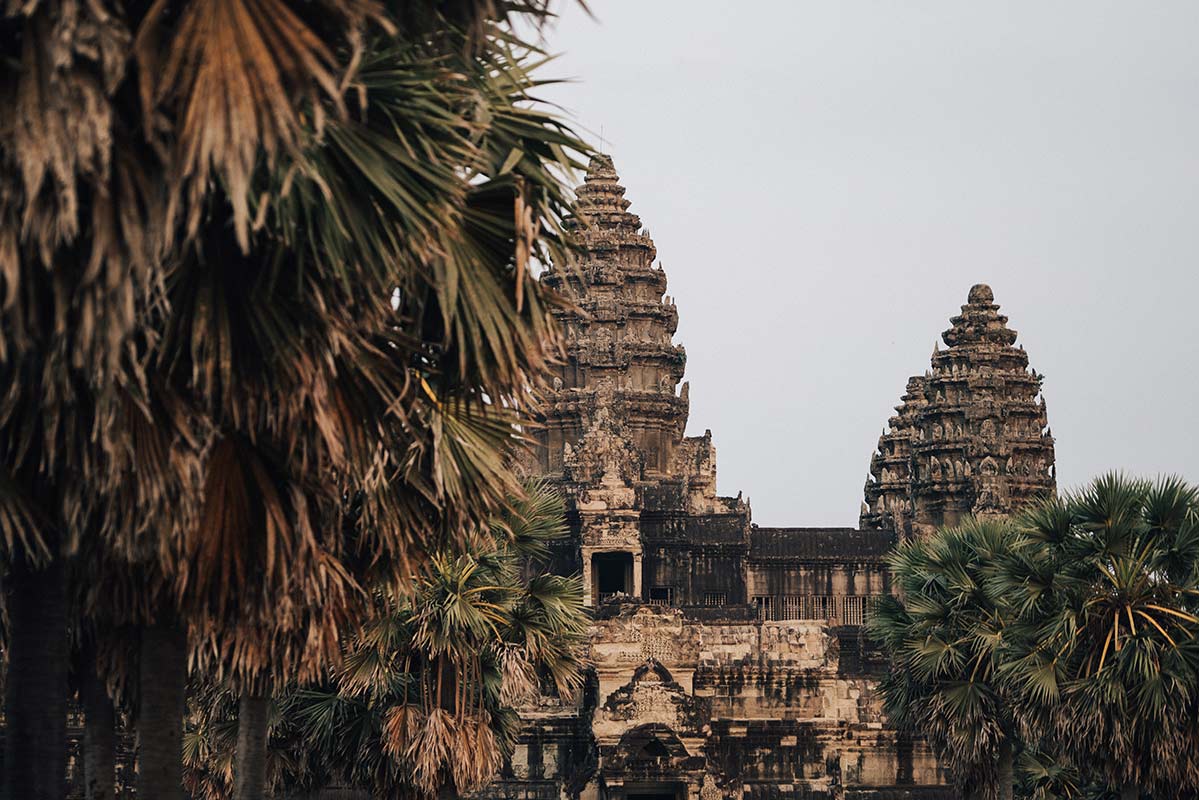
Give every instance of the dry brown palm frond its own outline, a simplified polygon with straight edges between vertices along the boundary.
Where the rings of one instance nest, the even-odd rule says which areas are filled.
[[[412,783],[422,791],[433,794],[440,785],[443,767],[450,762],[451,757],[457,756],[456,748],[458,731],[458,723],[450,712],[440,708],[435,708],[429,711],[417,736],[413,739],[405,756],[412,765]]]
[[[132,563],[156,563],[164,568],[172,562],[174,545],[197,523],[204,474],[203,467],[213,433],[208,420],[187,408],[179,397],[156,382],[148,385],[143,396],[140,387],[121,386],[108,414],[98,421],[109,439],[105,469],[89,483],[89,490],[97,494],[93,506],[100,521],[99,534],[115,555]]]
[[[508,643],[499,645],[497,649],[497,659],[500,667],[501,679],[500,702],[506,706],[518,706],[535,696],[538,690],[538,679],[535,668],[528,658],[525,649],[519,644]]]
[[[454,749],[453,775],[454,787],[458,793],[468,795],[483,787],[494,778],[502,765],[503,753],[493,729],[490,715],[484,712],[479,715],[469,717],[458,726],[458,741]]]
[[[5,23],[18,31],[10,41],[21,68],[0,72],[0,300],[0,355],[8,359],[21,352],[54,354],[94,386],[116,378],[126,344],[158,284],[154,268],[161,243],[161,168],[154,156],[138,151],[139,138],[114,107],[114,98],[124,77],[130,34],[121,18],[102,1],[48,0],[12,6]]]
[[[41,531],[47,522],[18,482],[8,475],[6,469],[0,468],[0,552],[7,560],[17,553],[24,553],[36,563],[52,557]]]
[[[162,107],[174,115],[175,163],[180,189],[172,196],[172,207],[187,205],[186,224],[188,235],[193,237],[199,228],[213,177],[220,177],[232,208],[238,243],[248,251],[251,218],[249,204],[250,180],[262,153],[269,162],[283,149],[294,150],[317,119],[305,119],[325,102],[341,112],[342,76],[334,51],[343,36],[327,41],[286,0],[188,0],[174,24],[167,25],[168,0],[157,0],[146,14],[133,46],[140,74],[142,101],[147,115]],[[355,21],[342,19],[336,27],[343,28]],[[361,10],[364,4],[349,4]]]
[[[178,594],[191,606],[210,609],[220,617],[236,603],[248,596],[265,598],[284,589],[295,575],[300,575],[314,563],[317,549],[307,500],[293,491],[281,490],[263,454],[242,438],[232,433],[216,443],[206,465],[203,501],[197,524],[185,537],[177,578]]]
[[[249,603],[227,618],[204,613],[192,615],[192,661],[205,674],[236,690],[253,685],[264,677],[281,686],[289,681],[316,682],[340,664],[343,651],[343,631],[350,630],[366,611],[367,597],[343,564],[329,554],[321,552],[315,566],[275,597],[275,602],[267,608]]]
[[[423,729],[424,714],[416,707],[406,704],[392,707],[385,713],[382,738],[384,752],[393,759],[398,760],[406,758],[412,744]]]
[[[71,0],[27,4],[16,16],[21,17],[23,45],[15,85],[7,87],[3,101],[11,114],[0,131],[21,175],[26,205],[22,221],[22,232],[33,237],[44,264],[50,266],[55,248],[73,239],[80,229],[79,211],[81,190],[92,181],[103,183],[110,171],[115,117],[110,98],[123,76],[129,33],[122,22],[99,3],[83,3]]]

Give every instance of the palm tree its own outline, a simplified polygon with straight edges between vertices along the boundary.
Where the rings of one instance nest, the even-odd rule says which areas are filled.
[[[62,593],[56,530],[96,517],[112,549],[158,576],[144,605],[142,684],[156,700],[139,704],[142,724],[177,732],[183,675],[156,675],[155,668],[179,667],[186,619],[218,631],[231,613],[253,609],[296,572],[321,569],[312,523],[333,528],[348,495],[360,502],[367,562],[405,570],[418,561],[425,541],[454,536],[499,507],[513,486],[497,459],[514,433],[503,408],[522,408],[555,339],[546,296],[527,272],[530,258],[565,254],[559,235],[566,194],[551,165],[575,166],[567,151],[581,146],[557,121],[525,103],[533,84],[514,55],[506,9],[487,2],[404,8],[400,28],[376,9],[333,3],[319,9],[275,1],[268,14],[196,0],[168,19],[159,5],[93,21],[105,58],[49,63],[76,46],[46,7],[23,9],[0,33],[28,58],[23,71],[0,74],[0,99],[23,125],[0,128],[0,179],[16,187],[0,204],[4,235],[23,237],[2,249],[8,296],[45,297],[46,314],[25,303],[5,304],[0,319],[4,374],[26,402],[7,405],[0,427],[9,473],[0,482],[14,619],[9,720],[25,735],[9,737],[13,747],[41,747],[37,754],[14,753],[7,784],[22,797],[60,794],[65,683],[65,619],[54,597],[37,598],[35,590]],[[154,428],[182,414],[209,431],[192,443],[210,479],[219,465],[238,465],[243,480],[189,490],[193,462],[156,461],[165,471],[148,476],[143,461],[126,457],[135,430]],[[149,538],[144,514],[129,499],[153,483],[186,488],[153,493],[207,509],[195,526],[166,525]],[[306,489],[251,515],[237,499],[274,482],[278,492],[298,485],[268,470],[285,460],[309,466],[297,484]],[[144,731],[143,773],[172,783],[171,754],[174,736]],[[65,98],[89,97],[94,103],[38,103],[39,75],[49,75]],[[117,101],[136,77],[147,115],[138,119]],[[78,417],[72,404],[89,408],[98,438],[55,422]],[[244,597],[238,578],[261,570],[266,577],[256,597]],[[32,485],[71,488],[35,502]],[[82,127],[68,117],[84,106],[99,110]],[[125,414],[130,394],[140,396],[138,413]],[[154,395],[179,414],[164,417]]]
[[[383,796],[414,792],[425,795],[476,790],[494,776],[503,754],[510,751],[518,726],[512,708],[537,692],[542,675],[567,697],[580,686],[586,619],[579,580],[542,574],[534,568],[548,541],[563,531],[562,500],[544,486],[534,484],[511,512],[474,537],[466,552],[433,555],[429,570],[401,595],[378,594],[379,611],[349,644],[343,664],[324,681],[287,690],[278,699],[279,714],[272,733],[275,779],[294,788],[315,788],[335,777]],[[220,697],[206,707],[189,752],[197,754],[189,768],[189,782],[211,800],[228,797],[229,784],[212,778],[220,775],[232,738],[227,727],[237,707]]]
[[[531,276],[530,262],[568,257],[560,226],[567,207],[566,176],[583,144],[529,98],[534,89],[505,3],[407,3],[391,10],[367,4],[237,0],[192,0],[167,14],[164,3],[87,8],[81,28],[64,28],[56,2],[21,7],[0,22],[0,42],[23,59],[20,70],[0,65],[0,265],[6,299],[0,308],[0,375],[21,402],[5,402],[0,420],[0,517],[14,618],[9,690],[10,747],[38,748],[10,754],[6,785],[19,797],[60,795],[66,623],[57,595],[62,554],[75,551],[85,527],[148,581],[129,614],[141,626],[141,771],[153,796],[175,797],[186,629],[226,667],[253,642],[283,636],[269,616],[278,591],[310,608],[329,595],[351,596],[358,573],[329,585],[328,563],[350,563],[373,580],[407,577],[433,543],[457,541],[519,490],[501,461],[557,341],[549,296]],[[189,431],[181,445],[146,447],[144,440],[177,428]],[[519,11],[544,20],[549,3],[533,1]],[[307,624],[301,610],[281,627],[294,632]],[[263,650],[237,668],[275,660]],[[341,525],[351,500],[358,510],[353,526]],[[232,617],[252,620],[248,629],[229,629]],[[167,517],[141,509],[150,498]],[[352,529],[353,552],[338,537]]]
[[[1007,520],[980,518],[967,520],[958,527],[942,529],[930,537],[902,543],[888,559],[900,595],[884,598],[868,625],[891,659],[891,668],[881,686],[885,707],[892,720],[904,729],[926,737],[969,797],[1011,799],[1013,791],[1013,762],[1020,746],[1000,670],[1000,656],[1007,629],[1006,599],[988,588],[989,574],[996,561],[1007,556],[1016,537]]]
[[[1199,756],[1195,727],[1199,671],[1199,493],[1178,479],[1164,479],[1154,483],[1113,475],[1102,476],[1081,492],[1046,502],[1024,514],[1017,523],[1022,537],[1014,558],[1005,559],[995,578],[995,590],[1010,598],[1018,616],[1006,641],[1005,670],[1016,689],[1015,704],[1030,735],[1052,742],[1089,777],[1118,790],[1121,797],[1170,796],[1199,786]]]
[[[337,632],[365,597],[360,588],[367,580],[396,583],[408,575],[428,542],[456,543],[480,519],[500,510],[520,491],[501,461],[514,442],[520,417],[509,409],[529,406],[528,387],[538,374],[554,337],[541,290],[526,285],[527,268],[512,269],[511,241],[517,234],[503,211],[511,180],[532,187],[549,179],[534,156],[552,157],[551,145],[577,146],[544,115],[520,107],[532,82],[502,48],[488,55],[481,75],[463,87],[461,76],[480,69],[478,54],[449,74],[413,48],[392,48],[364,61],[358,73],[375,113],[353,122],[327,122],[329,143],[312,154],[321,184],[336,196],[335,203],[293,177],[295,204],[278,213],[288,227],[304,218],[304,236],[329,236],[309,252],[309,241],[287,242],[294,229],[280,228],[279,242],[319,266],[395,264],[394,236],[423,241],[433,233],[422,209],[406,207],[405,180],[463,181],[452,164],[473,165],[460,212],[447,207],[442,214],[461,217],[460,229],[434,232],[458,257],[436,259],[433,274],[368,276],[338,315],[327,312],[338,298],[321,298],[322,315],[309,310],[313,292],[298,294],[277,271],[292,260],[272,260],[261,270],[271,297],[250,298],[274,312],[249,330],[206,324],[217,342],[234,340],[247,370],[230,381],[245,397],[227,391],[225,383],[200,388],[228,407],[212,412],[226,430],[236,430],[240,419],[263,419],[262,430],[237,432],[237,444],[222,444],[230,460],[214,471],[232,495],[205,501],[218,517],[210,526],[203,516],[193,558],[222,554],[208,585],[192,583],[198,611],[216,637],[222,673],[251,685],[302,680],[338,659]],[[439,103],[446,107],[423,127],[464,123],[451,112],[469,98],[471,113],[485,113],[486,123],[445,131],[444,154],[419,165],[403,161],[388,137],[417,110]],[[166,345],[182,354],[196,352],[194,320],[206,311],[185,298],[221,298],[232,309],[219,319],[243,320],[245,266],[235,258],[235,291],[191,285],[190,276],[211,282],[212,270],[189,273],[175,307],[183,311],[179,343]],[[238,758],[250,795],[263,780],[264,760]],[[237,554],[264,576],[251,597],[241,587]],[[229,524],[230,511],[248,496],[278,505],[235,514],[245,529]],[[343,542],[316,533],[346,529],[346,497],[354,497],[355,517]],[[311,341],[338,343],[340,350],[317,360],[303,351]],[[330,209],[340,209],[359,236],[350,241]],[[226,481],[244,463],[250,492]],[[392,213],[369,225],[369,216],[390,206]],[[245,694],[261,713],[267,697]],[[321,650],[306,647],[320,626]],[[282,374],[262,371],[262,364],[283,364]],[[257,532],[277,529],[278,545]],[[265,742],[262,729],[246,741]],[[403,254],[413,267],[422,268],[411,253]],[[269,560],[272,548],[290,555]],[[391,302],[398,284],[399,315]],[[437,274],[450,266],[459,274]]]

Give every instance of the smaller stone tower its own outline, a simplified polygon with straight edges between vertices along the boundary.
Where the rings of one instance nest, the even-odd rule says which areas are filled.
[[[865,498],[859,524],[861,529],[891,529],[906,538],[912,534],[911,473],[912,442],[917,436],[917,420],[919,412],[926,404],[925,395],[925,377],[911,377],[900,403],[895,409],[897,413],[889,419],[887,428],[880,437],[878,449],[871,458],[870,475],[865,487]]]
[[[1056,490],[1053,439],[1048,429],[1040,376],[1029,369],[1027,353],[1015,344],[1017,333],[1007,327],[1007,317],[999,313],[990,287],[979,283],[970,290],[968,300],[942,337],[948,349],[934,349],[930,373],[913,379],[872,460],[861,523],[864,528],[891,528],[903,535],[927,533],[940,526],[955,524],[969,514],[1010,514],[1036,497]]]

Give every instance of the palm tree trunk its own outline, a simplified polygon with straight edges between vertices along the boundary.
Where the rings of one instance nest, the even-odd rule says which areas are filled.
[[[36,569],[19,555],[12,561],[9,576],[8,612],[10,621],[9,656],[5,698],[6,729],[3,786],[0,795],[7,800],[60,800],[66,793],[68,658],[66,569],[62,559],[57,557],[45,569]]]
[[[268,686],[256,691],[246,690],[240,699],[236,751],[234,800],[260,800],[264,795],[266,776],[266,759],[269,725],[270,690]]]
[[[142,629],[139,686],[140,705],[137,724],[138,750],[137,796],[162,800],[183,800],[182,777],[182,735],[187,673],[187,639],[185,630],[178,624],[161,623]]]
[[[1121,800],[1138,800],[1141,796],[1140,788],[1137,784],[1127,783],[1122,786],[1120,792]]]
[[[85,800],[115,800],[115,710],[104,683],[96,674],[94,659],[88,659],[85,664],[81,697],[84,715],[84,754]]]
[[[1005,739],[1000,745],[998,755],[997,775],[999,800],[1012,800],[1014,791],[1013,754],[1013,748],[1010,740]]]

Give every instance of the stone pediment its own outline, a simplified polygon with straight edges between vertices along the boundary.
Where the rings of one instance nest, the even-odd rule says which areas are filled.
[[[596,724],[597,733],[602,733],[614,724],[623,731],[633,726],[656,725],[689,737],[700,736],[710,714],[710,703],[693,695],[671,677],[669,672],[659,662],[651,658],[635,671],[632,678],[606,698],[597,715]]]

